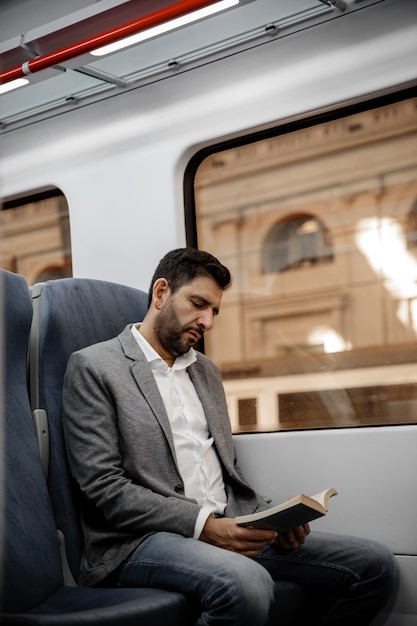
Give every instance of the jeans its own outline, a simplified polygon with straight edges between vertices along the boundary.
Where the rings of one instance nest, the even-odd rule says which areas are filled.
[[[264,547],[257,559],[269,572],[275,580],[284,579],[297,582],[306,590],[309,600],[304,612],[303,625],[367,626],[383,607],[394,600],[398,587],[398,571],[396,562],[392,554],[385,545],[366,539],[354,537],[313,532],[308,536],[305,544],[293,551],[278,551],[271,546]]]
[[[281,601],[275,592],[275,580],[295,581],[305,589],[307,598],[302,625],[313,625],[367,626],[386,602],[395,588],[397,578],[395,560],[387,548],[381,544],[369,540],[312,532],[305,544],[293,551],[281,551],[272,546],[266,546],[255,560],[196,540],[161,531],[146,538],[117,571],[117,580],[122,586],[154,587],[181,592],[195,605],[199,607],[200,616],[195,626],[221,625],[250,626],[280,625],[274,619],[274,603]]]

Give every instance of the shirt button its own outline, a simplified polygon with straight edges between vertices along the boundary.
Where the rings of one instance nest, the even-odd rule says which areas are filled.
[[[183,486],[181,484],[177,484],[175,487],[175,492],[179,494],[183,494],[184,490],[183,491]]]

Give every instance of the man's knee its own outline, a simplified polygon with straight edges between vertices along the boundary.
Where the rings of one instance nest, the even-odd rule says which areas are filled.
[[[242,602],[246,605],[246,610],[251,611],[256,610],[260,616],[267,618],[271,607],[274,601],[275,591],[275,584],[272,578],[266,569],[258,563],[246,557],[244,567],[233,573],[235,580],[235,584],[238,585],[238,592]]]
[[[394,603],[398,593],[399,583],[399,571],[397,562],[391,550],[386,546],[379,543],[373,544],[374,559],[373,564],[374,570],[373,574],[377,582],[377,593],[383,607],[391,607]]]
[[[383,593],[387,593],[398,585],[398,568],[395,557],[390,549],[386,546],[378,542],[370,542],[368,545],[368,568],[367,575],[369,578],[373,578],[379,581],[379,585]]]
[[[266,624],[270,610],[274,602],[275,584],[267,570],[258,563],[251,559],[230,553],[228,563],[218,570],[216,577],[217,578],[219,598],[223,596],[223,601],[228,597],[226,604],[235,605],[237,623],[253,626],[253,624]]]

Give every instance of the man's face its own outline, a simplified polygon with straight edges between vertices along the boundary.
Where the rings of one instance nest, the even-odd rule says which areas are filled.
[[[212,329],[214,316],[218,314],[222,297],[223,291],[214,280],[208,277],[197,277],[196,279],[178,289],[174,294],[168,293],[167,297],[160,309],[154,324],[154,333],[161,345],[171,356],[176,357],[183,355],[200,340],[204,332]]]

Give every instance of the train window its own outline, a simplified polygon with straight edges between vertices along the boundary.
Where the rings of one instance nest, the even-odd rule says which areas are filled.
[[[203,151],[193,163],[192,219],[186,214],[189,242],[218,256],[231,269],[234,284],[223,300],[221,314],[205,341],[205,351],[222,369],[234,433],[243,431],[362,426],[372,424],[417,423],[417,371],[415,367],[417,330],[417,98],[408,94],[343,111],[269,132]]]
[[[5,200],[0,211],[0,228],[2,245],[1,252],[1,267],[24,276],[30,285],[47,280],[72,276],[71,246],[70,239],[68,208],[66,200],[61,191],[55,188],[46,190],[16,199]]]

